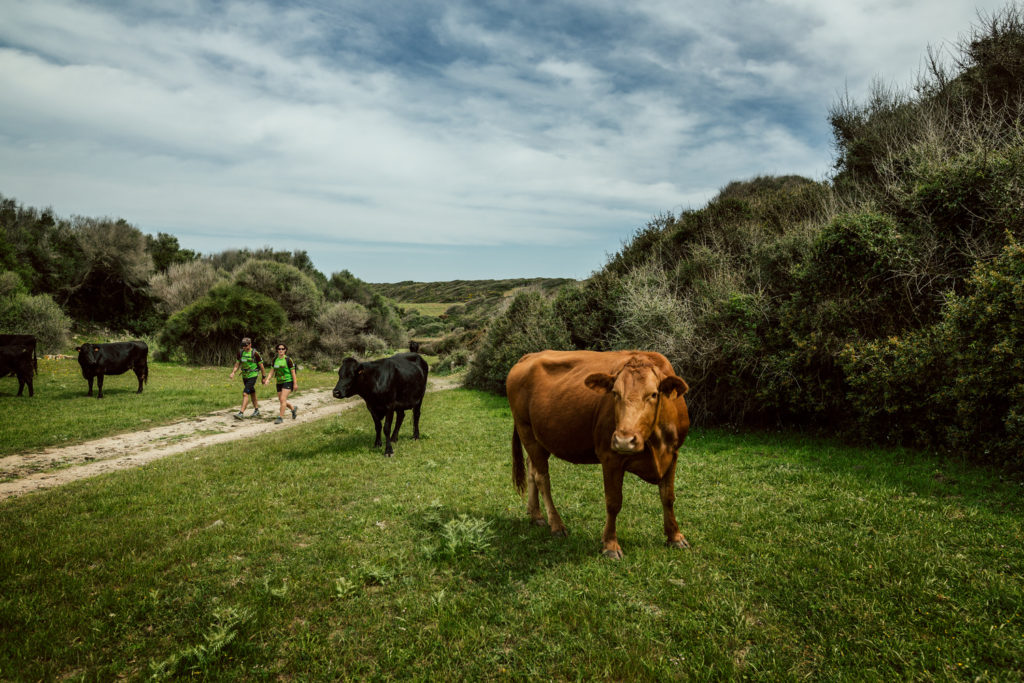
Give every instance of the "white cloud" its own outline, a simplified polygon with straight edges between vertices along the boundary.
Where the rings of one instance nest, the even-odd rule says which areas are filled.
[[[612,250],[650,217],[665,210],[698,206],[731,180],[766,173],[800,173],[820,178],[830,165],[826,117],[828,105],[846,84],[857,98],[874,75],[907,83],[926,47],[967,30],[974,15],[973,2],[949,2],[939,13],[926,3],[737,2],[688,6],[666,0],[621,3],[593,0],[546,4],[533,15],[490,14],[474,4],[416,5],[413,15],[374,20],[373,3],[279,8],[267,3],[171,3],[116,10],[59,0],[5,3],[0,42],[0,192],[29,205],[52,206],[61,214],[121,215],[148,231],[178,231],[196,241],[186,246],[210,252],[238,236],[237,247],[281,239],[280,249],[301,242],[314,254],[346,253],[339,243],[372,255],[382,244],[481,247],[544,245],[586,255]],[[564,264],[568,273],[589,272],[602,264]],[[359,266],[335,261],[317,264],[328,271]],[[499,276],[515,274],[516,264],[498,262]]]

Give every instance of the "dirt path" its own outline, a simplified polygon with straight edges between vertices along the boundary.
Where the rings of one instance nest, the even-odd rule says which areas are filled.
[[[109,472],[140,466],[157,459],[199,448],[244,438],[271,430],[288,429],[354,408],[363,406],[363,400],[357,397],[339,401],[333,398],[330,389],[302,391],[293,402],[299,409],[296,419],[286,418],[283,424],[275,425],[277,402],[263,401],[264,418],[239,420],[234,418],[237,407],[183,420],[165,426],[98,439],[75,445],[0,457],[0,479],[9,480],[0,482],[0,501],[13,497]],[[428,392],[450,389],[458,385],[456,380],[446,378],[428,380]]]

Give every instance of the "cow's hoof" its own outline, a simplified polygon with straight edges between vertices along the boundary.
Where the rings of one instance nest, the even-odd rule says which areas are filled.
[[[689,549],[691,546],[685,538],[680,539],[672,541],[667,541],[666,544],[668,547],[680,549]]]
[[[536,526],[542,527],[547,526],[547,521],[542,518],[532,518],[531,523]]]
[[[567,528],[563,528],[561,529],[552,529],[551,534],[552,536],[562,538],[566,538],[569,536],[569,532]]]
[[[623,552],[619,549],[607,549],[602,552],[603,557],[614,560],[621,560],[623,556]]]

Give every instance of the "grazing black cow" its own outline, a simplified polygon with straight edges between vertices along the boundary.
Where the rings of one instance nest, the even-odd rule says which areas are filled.
[[[393,443],[404,420],[405,410],[412,409],[414,424],[413,439],[419,439],[419,418],[427,381],[428,365],[418,353],[401,353],[388,358],[366,362],[361,362],[351,357],[344,359],[339,370],[339,380],[333,392],[334,397],[340,399],[356,395],[362,397],[374,420],[376,435],[374,446],[378,448],[381,444],[382,419],[385,439],[385,457],[394,455]],[[393,432],[391,428],[392,419],[397,411]]]
[[[0,377],[5,377],[9,375],[17,375],[19,385],[18,396],[22,396],[24,387],[27,383],[29,390],[29,397],[34,396],[33,379],[33,350],[29,346],[19,345],[5,345],[0,347]]]
[[[134,371],[138,379],[138,393],[142,393],[144,382],[148,380],[148,346],[143,341],[130,341],[98,344],[84,344],[76,349],[79,353],[78,360],[84,378],[88,381],[89,389],[88,395],[92,396],[93,378],[97,378],[98,398],[103,398],[103,383],[105,375],[117,375],[125,373],[130,369]]]
[[[38,373],[37,359],[36,352],[37,341],[35,335],[25,334],[0,334],[0,346],[25,346],[31,349],[32,366],[35,373]]]

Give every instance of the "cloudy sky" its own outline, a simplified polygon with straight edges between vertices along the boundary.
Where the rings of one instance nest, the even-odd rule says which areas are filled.
[[[184,247],[207,253],[245,246],[307,251],[324,274],[346,269],[368,282],[520,277],[587,277],[653,216],[703,206],[728,182],[764,174],[797,174],[826,179],[833,157],[827,110],[844,92],[861,102],[874,79],[903,86],[912,84],[929,47],[947,47],[1003,2],[979,0],[726,0],[714,3],[665,0],[341,1],[264,2],[0,0],[0,193],[30,207],[51,207],[59,216],[123,217],[146,233],[171,232]]]

